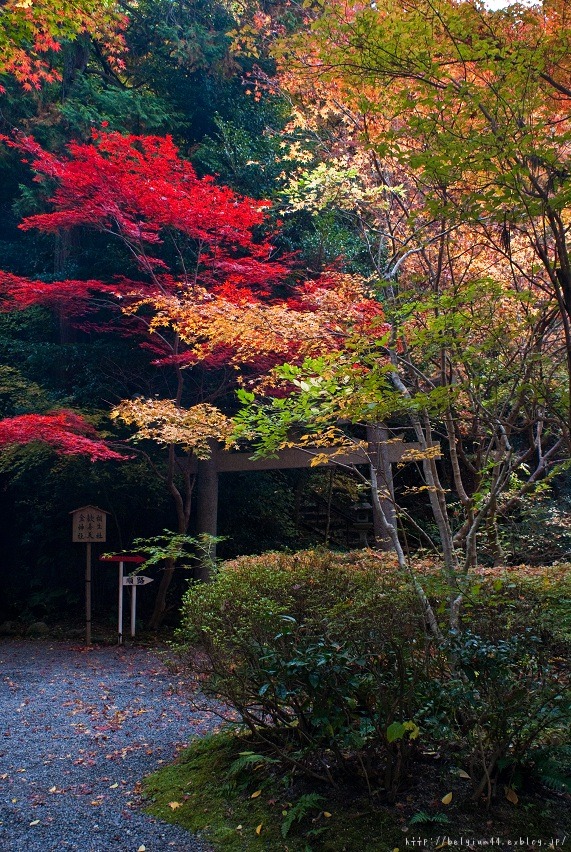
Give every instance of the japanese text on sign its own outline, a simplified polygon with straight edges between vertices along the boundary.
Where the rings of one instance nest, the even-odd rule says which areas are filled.
[[[154,580],[146,576],[138,575],[140,576],[129,576],[123,577],[123,585],[128,586],[142,586]]]
[[[79,510],[73,513],[73,519],[72,538],[73,542],[98,542],[102,543],[106,541],[106,514],[101,511],[87,509]]]

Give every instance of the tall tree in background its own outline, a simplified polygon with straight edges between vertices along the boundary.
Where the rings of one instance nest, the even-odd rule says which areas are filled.
[[[301,34],[288,56],[298,75],[324,82],[338,107],[370,117],[368,143],[382,164],[397,164],[424,190],[423,215],[448,227],[469,225],[495,258],[509,265],[509,285],[555,310],[567,352],[568,372],[571,382],[571,265],[568,246],[570,174],[569,170],[571,73],[569,62],[571,31],[568,3],[551,0],[529,8],[516,4],[494,13],[473,0],[412,0],[404,3],[388,0],[382,4],[312,4],[313,22],[309,31]],[[562,424],[569,445],[569,410]]]
[[[276,438],[285,422],[308,423],[312,433],[324,428],[326,438],[339,418],[375,427],[374,414],[401,423],[405,414],[421,447],[425,490],[435,521],[450,589],[450,625],[457,628],[465,576],[477,559],[477,536],[485,527],[497,559],[501,558],[495,520],[550,472],[564,446],[569,447],[569,394],[561,394],[562,358],[570,376],[569,315],[565,299],[567,158],[566,99],[567,23],[563,4],[546,4],[543,13],[516,8],[492,15],[479,4],[415,0],[409,3],[357,4],[307,4],[314,25],[283,44],[281,82],[293,96],[297,107],[291,130],[308,139],[309,163],[288,186],[288,209],[319,216],[328,208],[350,220],[364,242],[392,333],[353,344],[345,359],[307,363],[304,369],[281,374],[299,386],[289,406],[278,400],[256,414],[259,430]],[[435,434],[445,434],[449,474],[436,461]],[[361,388],[353,387],[351,370],[364,371]],[[549,44],[562,33],[563,38],[552,52]]]

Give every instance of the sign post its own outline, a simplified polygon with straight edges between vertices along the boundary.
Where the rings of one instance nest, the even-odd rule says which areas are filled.
[[[142,564],[145,560],[143,557],[135,555],[120,555],[101,556],[100,561],[114,562],[118,563],[118,644],[123,645],[123,585],[131,585],[134,593],[136,585],[143,585],[147,582],[152,582],[151,578],[141,577],[136,575],[131,577],[124,577],[124,563]],[[134,636],[134,623],[133,606],[136,606],[136,597],[134,605],[132,597],[131,606],[131,636]],[[135,581],[134,583],[129,581]]]
[[[137,588],[134,584],[131,587],[131,610],[130,629],[130,633],[132,639],[135,636],[136,626],[136,594]]]
[[[118,596],[118,643],[119,645],[123,644],[123,565],[123,561],[119,561],[119,573]]]
[[[91,546],[93,542],[106,543],[106,511],[90,505],[72,511],[72,542],[86,543],[85,592],[86,632],[86,645],[91,645],[91,610],[92,590]]]
[[[131,616],[130,633],[131,637],[134,637],[136,632],[136,598],[137,588],[153,581],[153,579],[147,576],[141,575],[122,577],[122,585],[131,587]]]
[[[85,588],[85,599],[86,621],[86,645],[91,645],[91,607],[92,595],[91,552],[91,543],[88,541],[86,548]]]

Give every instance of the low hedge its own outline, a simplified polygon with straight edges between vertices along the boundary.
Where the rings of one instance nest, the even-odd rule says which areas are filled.
[[[205,690],[234,708],[264,754],[312,777],[336,785],[342,776],[357,776],[370,790],[383,789],[392,798],[417,756],[418,747],[445,750],[464,765],[473,781],[474,797],[493,798],[499,780],[513,785],[526,769],[539,765],[539,755],[567,748],[570,727],[569,670],[562,649],[568,641],[569,574],[564,566],[530,572],[520,569],[477,571],[465,599],[462,632],[437,646],[426,631],[422,612],[408,576],[399,571],[391,557],[362,551],[344,556],[324,551],[307,551],[295,554],[272,553],[223,563],[212,584],[192,584],[185,597],[178,636],[179,648],[201,648]],[[418,567],[434,607],[445,616],[447,593],[437,564],[425,562]],[[557,764],[558,777],[564,779],[566,770]]]

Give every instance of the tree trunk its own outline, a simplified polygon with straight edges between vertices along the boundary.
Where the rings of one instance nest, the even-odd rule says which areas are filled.
[[[375,467],[372,463],[370,467],[371,487],[371,495],[373,504],[377,509],[379,518],[383,528],[383,532],[390,541],[395,551],[400,569],[408,573],[411,579],[425,618],[429,632],[437,641],[442,642],[443,638],[434,612],[429,600],[416,575],[407,561],[399,539],[396,526],[387,517],[379,496],[379,488]]]
[[[174,446],[170,445],[169,449],[168,466],[166,481],[168,489],[175,503],[177,518],[177,533],[186,534],[189,524],[194,480],[191,474],[191,451],[183,460],[177,459]],[[157,592],[153,612],[149,621],[149,629],[156,630],[160,627],[166,611],[166,603],[167,593],[173,577],[176,566],[174,560],[168,560],[166,567],[163,571]],[[178,488],[175,479],[175,472],[177,468],[182,476],[184,484],[183,492]]]
[[[155,600],[153,612],[149,621],[149,630],[156,630],[160,627],[166,611],[166,597],[174,574],[175,568],[174,560],[168,560],[167,566],[162,572],[160,581]]]
[[[378,485],[380,489],[379,498],[379,503],[384,516],[392,526],[396,528],[396,515],[394,505],[394,489],[391,464],[388,459],[387,446],[389,435],[387,427],[383,424],[375,424],[366,426],[366,432],[369,456],[375,468]],[[373,529],[376,546],[383,551],[390,551],[394,549],[393,543],[388,535],[376,502],[373,500]]]

